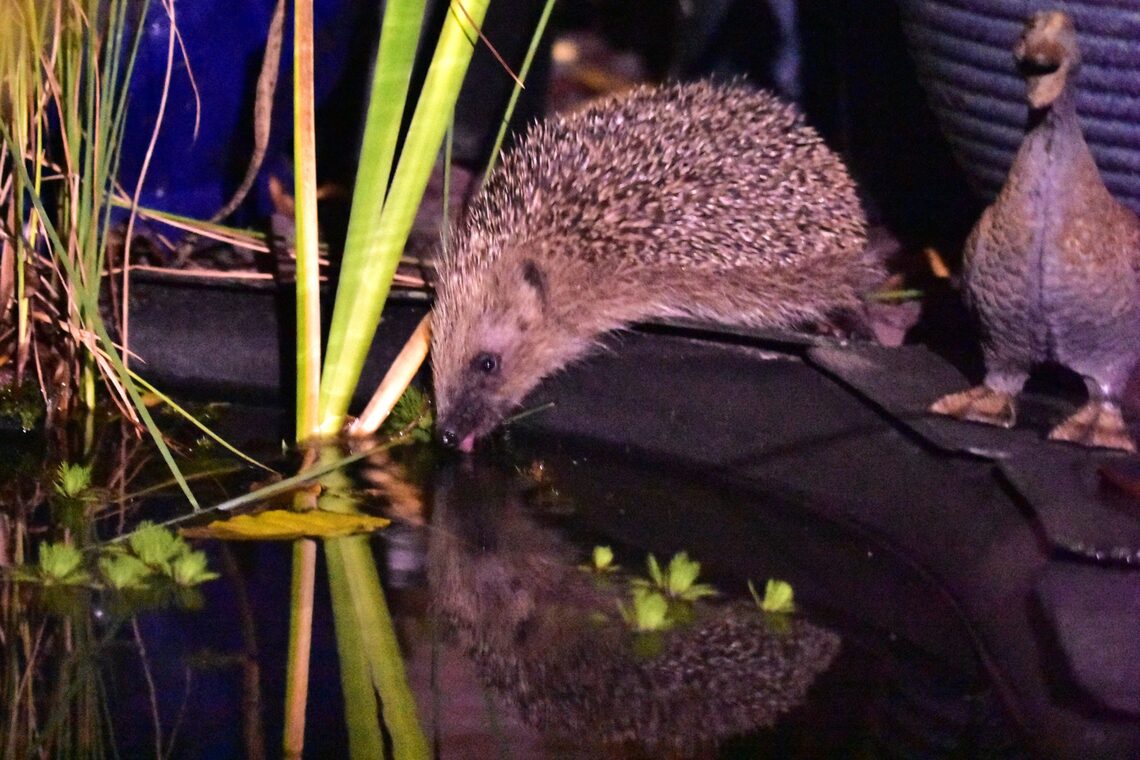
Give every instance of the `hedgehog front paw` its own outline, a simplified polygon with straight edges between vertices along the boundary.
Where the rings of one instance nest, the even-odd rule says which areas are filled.
[[[1116,404],[1104,401],[1090,401],[1071,416],[1052,430],[1047,437],[1051,440],[1066,441],[1090,447],[1099,447],[1136,452],[1136,446],[1128,434],[1119,408]]]
[[[984,385],[979,385],[964,391],[943,396],[929,407],[930,412],[953,417],[959,419],[1009,428],[1013,426],[1016,420],[1016,414],[1012,394],[992,389]]]

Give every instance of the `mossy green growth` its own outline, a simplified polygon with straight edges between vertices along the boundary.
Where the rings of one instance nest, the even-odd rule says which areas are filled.
[[[415,442],[427,442],[431,440],[434,423],[434,414],[430,399],[423,391],[411,384],[404,392],[381,427],[381,432],[390,435],[405,433]]]
[[[0,386],[0,419],[7,418],[15,420],[24,432],[32,431],[43,417],[45,411],[43,398],[33,384],[27,383],[21,386],[10,385]]]

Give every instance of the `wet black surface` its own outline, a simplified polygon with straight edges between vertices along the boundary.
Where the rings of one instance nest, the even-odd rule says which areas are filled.
[[[466,591],[460,616],[478,619],[488,641],[473,648],[502,686],[505,656],[494,653],[499,628],[516,607],[498,605],[494,616],[466,599],[475,594],[486,598],[491,578],[516,596],[549,580],[550,563],[534,563],[535,547],[551,550],[551,531],[578,544],[580,552],[599,542],[614,546],[622,565],[637,571],[647,549],[662,558],[685,549],[722,589],[742,594],[746,581],[778,577],[790,581],[809,620],[830,627],[844,637],[840,657],[813,685],[806,701],[768,730],[733,740],[716,756],[766,758],[840,757],[863,752],[875,757],[1029,756],[1003,715],[955,605],[921,570],[855,526],[819,519],[803,493],[723,478],[704,471],[583,440],[526,435],[512,439],[509,455],[525,473],[539,472],[537,485],[522,486],[531,479],[500,475],[498,487],[488,486],[502,460],[463,461],[444,473],[444,490],[436,494],[436,534],[429,541],[429,562],[440,566],[442,554],[453,563],[447,576]],[[572,701],[569,705],[533,707],[541,678],[534,677],[525,692],[512,697],[547,718],[555,714],[573,726],[582,708]],[[704,709],[731,709],[732,695],[709,692]],[[615,708],[623,717],[646,703],[646,697],[635,693],[627,706]],[[445,610],[458,604],[446,593],[436,601]],[[651,722],[645,728],[647,741],[662,730]],[[701,679],[701,667],[693,667],[686,678]],[[566,700],[575,690],[569,685],[561,690]],[[571,592],[560,582],[558,596]],[[529,567],[532,577],[517,577]]]
[[[1102,520],[1103,510],[1117,510],[1081,488],[1094,463],[1119,457],[1042,441],[1036,428],[1008,431],[926,417],[925,406],[943,393],[969,384],[950,364],[923,349],[808,348],[807,360],[826,368],[826,375],[801,360],[801,347],[779,360],[769,357],[788,345],[734,336],[718,344],[655,332],[627,334],[615,340],[615,348],[548,382],[533,398],[534,403],[553,402],[556,407],[521,423],[532,430],[593,439],[722,475],[794,489],[808,509],[857,525],[903,557],[945,592],[967,625],[1011,717],[1020,724],[1037,752],[1054,757],[1133,757],[1140,754],[1140,725],[1097,710],[1096,701],[1057,697],[1074,690],[1074,672],[1049,654],[1058,633],[1032,599],[1037,576],[1079,546],[1127,547],[1135,533],[1116,531],[1129,520]],[[1082,683],[1106,682],[1117,668],[1126,672],[1137,659],[1137,650],[1115,638],[1072,640],[1073,655],[1092,645],[1104,679],[1082,674]],[[1039,484],[1037,492],[1026,494],[1016,488],[1019,476]],[[1124,574],[1120,583],[1140,588],[1140,575]],[[741,527],[725,543],[739,541],[751,528]],[[909,619],[912,608],[895,609],[896,619]],[[921,643],[921,624],[907,634]],[[993,465],[1001,457],[1005,478]],[[1047,419],[1051,401],[1040,404]]]
[[[1019,398],[1020,423],[1012,430],[954,420],[926,413],[927,406],[943,395],[970,387],[968,382],[953,366],[920,345],[890,350],[876,346],[813,347],[807,357],[933,446],[948,452],[971,454],[998,461],[999,469],[1037,516],[1050,542],[1059,549],[1098,561],[1134,564],[1140,561],[1140,505],[1101,483],[1100,468],[1130,459],[1126,454],[1043,440],[1043,432],[1076,409],[1067,399],[1030,393]]]
[[[1135,720],[1140,714],[1140,651],[1140,588],[1134,572],[1106,570],[1102,568],[1067,563],[1051,565],[1043,573],[1037,584],[1037,597],[1056,634],[1054,644],[1064,658],[1069,672],[1080,687],[1082,696],[1118,713],[1122,721]],[[1133,657],[1121,657],[1120,652],[1134,652]]]
[[[142,360],[140,371],[167,391],[207,400],[223,398],[257,404],[281,403],[292,398],[295,347],[293,327],[279,316],[293,314],[295,294],[292,284],[252,283],[246,281],[188,280],[184,277],[141,274],[131,281],[131,348]],[[356,401],[365,402],[399,350],[429,307],[425,299],[393,292],[363,371]],[[321,323],[328,329],[332,298],[321,299],[327,308]]]
[[[578,602],[568,599],[566,584],[595,544],[611,544],[624,568],[642,573],[646,550],[663,558],[684,549],[703,564],[703,574],[745,606],[735,616],[752,614],[743,584],[776,576],[794,583],[802,625],[819,625],[843,637],[839,657],[813,680],[803,703],[780,715],[774,726],[738,736],[707,756],[760,758],[877,757],[1029,757],[1025,746],[1003,713],[956,604],[922,569],[857,525],[818,516],[823,507],[801,491],[712,475],[706,471],[587,441],[530,437],[515,439],[506,455],[476,462],[451,460],[434,478],[430,524],[402,523],[377,535],[374,544],[424,724],[446,758],[521,757],[655,757],[637,748],[687,724],[683,721],[661,723],[659,704],[675,705],[673,676],[637,677],[630,684],[608,679],[638,673],[645,665],[618,657]],[[281,735],[291,544],[205,544],[224,578],[204,587],[203,609],[148,612],[137,620],[147,654],[141,656],[128,629],[100,656],[116,745],[122,757],[151,756],[154,744],[152,713],[157,710],[173,758],[245,757],[258,741],[274,756]],[[328,587],[320,569],[316,589],[306,757],[344,757],[348,748]],[[702,677],[740,680],[735,692],[720,688],[689,708],[688,720],[737,705],[749,674],[732,671],[730,663],[751,645],[745,641],[721,641],[723,660],[689,661],[695,652],[717,651],[717,637],[702,628],[694,645],[678,639],[657,667],[664,674],[683,672],[690,688]],[[524,604],[485,608],[477,617],[471,665],[455,664],[461,653],[437,623],[469,607],[480,610],[488,598],[524,600]],[[222,427],[272,439],[275,418],[238,408]],[[619,750],[602,744],[604,727],[636,725],[648,720]],[[623,698],[594,729],[598,700],[599,685],[611,684]],[[556,621],[573,609],[587,636],[567,641]],[[363,487],[369,466],[398,477],[407,470],[385,459],[354,470]],[[756,673],[759,703],[784,705],[783,698]],[[525,692],[510,675],[516,659],[525,657]],[[736,723],[706,716],[711,732]],[[474,702],[476,715],[460,717],[461,705]],[[538,714],[543,731],[535,735],[529,726]],[[152,706],[147,680],[153,681],[157,700]],[[149,510],[163,512],[170,506],[158,501]],[[563,689],[562,675],[577,679]],[[460,676],[474,666],[473,681]],[[448,572],[429,570],[450,562]]]
[[[1140,724],[1104,707],[1130,704],[1140,687],[1118,680],[1117,673],[1130,673],[1140,656],[1124,637],[1096,635],[1097,626],[1070,594],[1036,594],[1039,576],[1079,567],[1089,580],[1108,577],[1121,594],[1101,594],[1105,613],[1126,620],[1128,591],[1140,587],[1140,574],[1117,569],[1135,561],[1138,539],[1135,505],[1100,486],[1099,466],[1121,463],[1120,455],[1043,441],[1043,432],[1074,400],[1030,395],[1022,408],[1025,424],[1010,431],[932,417],[924,413],[931,400],[971,383],[952,364],[921,347],[846,346],[796,335],[726,335],[690,325],[682,329],[659,327],[614,337],[607,351],[549,380],[527,403],[555,402],[555,406],[516,425],[515,434],[551,436],[653,461],[695,479],[785,495],[795,509],[855,528],[873,545],[886,549],[939,592],[965,625],[966,639],[943,636],[938,621],[925,619],[926,604],[899,604],[888,595],[869,594],[857,601],[865,622],[943,660],[962,663],[970,650],[987,670],[1006,715],[1020,728],[1037,754],[1059,757],[1140,757]],[[692,518],[661,509],[624,524],[621,510],[609,510],[603,531],[616,536],[646,523],[662,528],[627,540],[649,546],[669,530],[696,539],[708,530],[704,553],[714,565],[718,554],[747,566],[749,541],[769,503],[760,498],[736,520]],[[174,369],[154,363],[155,371],[172,376],[216,348],[204,332],[189,343],[167,345]],[[826,566],[828,552],[842,554],[834,541],[818,554],[802,549],[815,566]],[[266,397],[270,374],[259,368],[254,393]],[[407,310],[407,331],[422,312],[422,304]],[[238,332],[251,322],[234,316],[226,328]],[[233,382],[251,388],[235,366]],[[180,307],[190,320],[193,304]],[[1087,559],[1108,563],[1101,570]],[[881,576],[870,587],[891,581]]]

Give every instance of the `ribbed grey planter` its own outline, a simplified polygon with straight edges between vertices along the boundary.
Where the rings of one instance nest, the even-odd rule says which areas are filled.
[[[1109,189],[1121,200],[1140,213],[1140,0],[1093,0],[1089,2],[1044,2],[1037,0],[899,0],[905,29],[921,80],[955,154],[978,191],[988,200],[999,190],[1023,133],[1026,114],[1023,83],[1014,70],[1011,50],[1020,33],[1025,18],[1034,11],[1061,7],[1075,19],[1084,61],[1079,77],[1078,107],[1088,141]]]

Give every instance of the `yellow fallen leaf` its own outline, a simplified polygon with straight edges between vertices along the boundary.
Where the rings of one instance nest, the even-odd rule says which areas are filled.
[[[214,521],[203,527],[183,529],[180,534],[188,538],[203,538],[223,540],[292,540],[304,537],[317,538],[337,537],[372,532],[387,527],[391,521],[385,518],[356,514],[349,514],[319,510],[300,512],[285,510],[269,510],[251,515],[240,515],[227,520]]]

